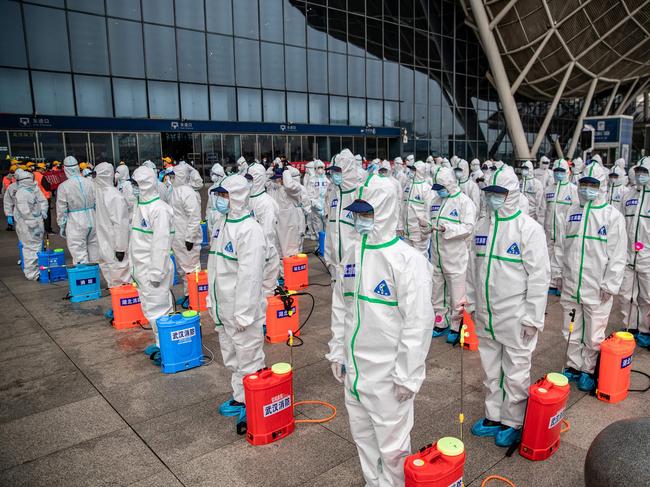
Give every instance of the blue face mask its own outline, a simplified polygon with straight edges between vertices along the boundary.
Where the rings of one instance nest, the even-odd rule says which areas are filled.
[[[437,190],[437,193],[440,198],[445,198],[449,197],[449,192],[447,189],[443,188],[444,189]]]
[[[506,195],[501,194],[492,192],[488,192],[486,196],[486,203],[489,208],[493,211],[500,209],[504,204],[506,199]]]
[[[215,200],[215,202],[216,210],[220,213],[226,215],[229,211],[229,200],[223,197],[219,196],[217,196]]]
[[[374,219],[372,218],[361,217],[355,215],[354,222],[355,229],[359,234],[364,235],[369,234],[373,230],[374,226]]]
[[[335,184],[337,186],[341,186],[342,182],[342,174],[338,172],[332,172],[331,175],[331,179],[334,185]]]
[[[587,187],[580,187],[579,190],[580,194],[588,201],[592,201],[596,199],[599,193],[598,189]]]
[[[649,181],[650,183],[650,175],[648,174],[639,174],[636,176],[636,180],[640,185],[644,185],[648,184]]]
[[[554,174],[554,179],[556,182],[560,182],[565,181],[567,176],[565,172],[558,171],[554,171],[553,176]]]

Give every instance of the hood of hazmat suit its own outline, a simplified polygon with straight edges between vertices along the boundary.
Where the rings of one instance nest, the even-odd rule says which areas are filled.
[[[48,202],[34,181],[33,174],[18,168],[15,173],[15,185],[16,189],[13,198],[14,210],[13,214],[17,236],[22,245],[22,257],[23,271],[27,279],[34,280],[39,279],[38,253],[41,249],[44,236],[44,229],[43,220],[47,216]],[[5,193],[5,198],[9,197]]]
[[[533,164],[529,161],[524,161],[521,167],[522,171],[521,192],[528,202],[528,214],[542,225],[544,220],[545,204],[545,200],[544,187],[541,181],[535,178]],[[523,173],[524,169],[528,170],[528,175],[524,176]]]
[[[429,236],[422,232],[421,226],[426,226],[429,220],[428,209],[426,203],[430,198],[431,186],[426,180],[426,167],[422,161],[415,162],[415,175],[414,179],[410,180],[403,193],[402,216],[398,226],[398,230],[403,231],[406,239],[408,239],[409,243],[423,253],[427,253]]]

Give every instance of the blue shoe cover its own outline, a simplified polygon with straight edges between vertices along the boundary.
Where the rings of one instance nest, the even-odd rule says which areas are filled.
[[[636,341],[638,346],[641,347],[646,348],[650,346],[650,334],[641,332],[639,332],[636,337]]]
[[[182,296],[176,299],[176,305],[180,305],[183,306],[185,302],[189,300],[189,297],[187,296]]]
[[[446,335],[448,333],[449,333],[450,328],[449,327],[441,328],[434,327],[433,331],[432,332],[432,337],[438,337]]]
[[[151,344],[144,349],[144,354],[150,357],[153,353],[161,351],[157,345],[153,344]]]
[[[483,423],[487,418],[482,418],[472,425],[471,431],[473,435],[481,437],[490,437],[495,436],[502,430],[502,426],[500,423],[496,425],[492,426],[488,426]]]
[[[506,429],[499,431],[495,437],[495,444],[500,447],[509,447],[521,440],[521,429],[515,429],[511,427],[507,427]]]
[[[114,319],[114,314],[112,309],[110,309],[104,313],[104,317],[107,319],[112,320]]]
[[[565,368],[562,372],[562,374],[570,381],[568,382],[573,382],[578,381],[580,377],[580,373],[579,372],[577,373],[573,372],[567,368]]]
[[[590,376],[592,375],[582,372],[578,381],[577,385],[578,389],[584,392],[590,392],[594,391],[596,387],[595,380]]]
[[[235,402],[233,398],[230,398],[220,405],[219,409],[219,413],[223,416],[238,416],[238,423],[240,419],[246,415],[245,409],[245,405],[241,404],[234,404]]]
[[[281,287],[285,286],[284,285],[284,279],[280,277],[277,281],[278,281],[278,285]]]
[[[459,332],[452,331],[450,330],[447,336],[446,341],[449,344],[454,344],[458,341],[459,337]]]
[[[161,355],[160,351],[156,351],[150,357],[152,361],[155,366],[160,366],[161,364]]]

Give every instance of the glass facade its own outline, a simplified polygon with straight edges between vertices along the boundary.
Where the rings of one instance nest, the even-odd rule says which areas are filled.
[[[0,113],[22,114],[35,117],[56,116],[234,122],[229,131],[236,132],[239,122],[322,125],[336,127],[363,127],[365,136],[356,137],[344,131],[328,130],[326,136],[301,135],[224,133],[195,133],[188,139],[110,129],[111,142],[92,145],[93,132],[99,131],[89,120],[88,133],[77,142],[68,144],[68,132],[59,137],[67,152],[73,149],[92,160],[101,144],[101,158],[132,163],[180,150],[179,156],[194,157],[204,166],[221,159],[230,162],[242,155],[261,158],[282,154],[296,160],[316,156],[326,159],[345,146],[371,157],[390,157],[413,152],[420,159],[431,153],[472,158],[511,157],[511,149],[495,91],[486,79],[487,63],[475,35],[464,25],[464,14],[455,0],[313,0],[86,0],[32,1],[0,0],[0,18],[6,34],[0,42]],[[25,138],[26,131],[6,135],[11,149],[16,155],[16,147],[34,152],[32,156],[53,157],[55,149],[41,150],[41,134]],[[546,105],[537,103],[529,125],[531,142]],[[555,119],[555,133],[569,132],[574,119]],[[372,128],[393,127],[393,137],[372,137]],[[552,140],[543,143],[540,152],[551,151]]]

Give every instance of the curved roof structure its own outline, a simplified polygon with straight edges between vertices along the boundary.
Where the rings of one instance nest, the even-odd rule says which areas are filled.
[[[587,93],[594,78],[598,78],[596,92],[627,86],[632,90],[642,87],[650,78],[650,0],[482,0],[499,49],[512,91],[534,100],[552,99],[569,68],[573,65],[562,98],[581,97]],[[469,25],[476,30],[469,0],[461,0]]]

